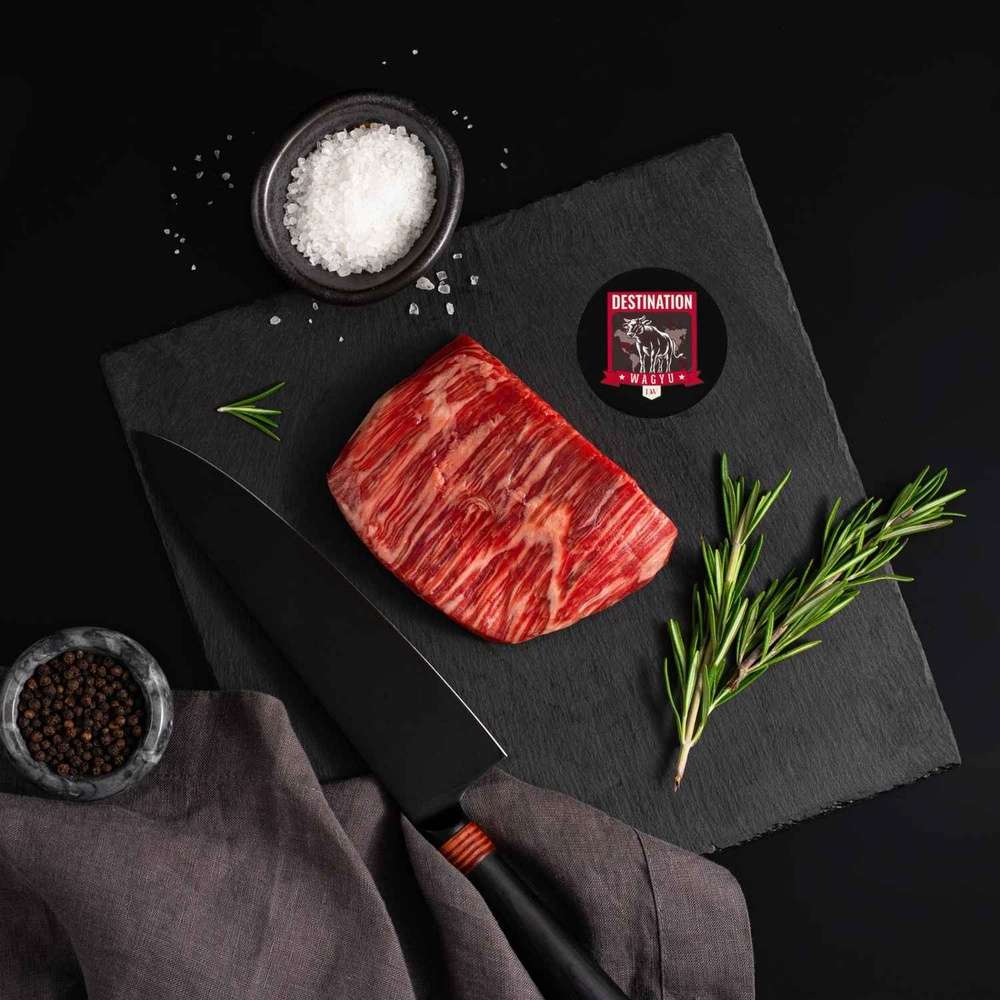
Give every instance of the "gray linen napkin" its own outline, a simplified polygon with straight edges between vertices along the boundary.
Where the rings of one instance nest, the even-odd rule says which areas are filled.
[[[141,786],[105,803],[77,804],[12,794],[0,794],[0,995],[5,1000],[162,998],[166,1000],[268,1000],[460,998],[464,1000],[537,1000],[538,994],[477,893],[399,814],[373,779],[361,776],[321,787],[278,699],[257,693],[191,693],[178,696],[175,734],[164,761]],[[633,1000],[740,1000],[754,996],[749,921],[741,891],[730,873],[709,861],[646,835],[582,803],[495,771],[467,794],[468,813],[486,827],[529,881]]]

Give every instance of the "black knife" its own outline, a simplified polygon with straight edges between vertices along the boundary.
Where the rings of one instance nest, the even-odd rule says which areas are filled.
[[[562,928],[502,858],[487,833],[463,815],[461,800],[465,789],[507,754],[467,705],[416,648],[299,532],[233,478],[186,448],[158,436],[137,433],[135,441],[147,479],[294,669],[298,672],[409,819],[480,892],[531,977],[547,1000],[627,1000],[626,996]],[[364,636],[367,656],[363,665],[357,663],[358,634]]]

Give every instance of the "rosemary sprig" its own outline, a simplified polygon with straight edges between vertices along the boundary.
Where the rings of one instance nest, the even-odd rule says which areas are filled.
[[[769,668],[817,646],[821,640],[806,638],[809,633],[849,605],[864,585],[886,580],[905,582],[913,579],[883,570],[902,550],[910,536],[950,525],[953,518],[965,516],[945,510],[948,504],[965,493],[964,489],[942,494],[947,475],[945,468],[932,475],[928,467],[902,489],[884,515],[880,499],[866,499],[851,515],[838,517],[842,500],[836,499],[826,519],[818,558],[778,579],[751,598],[745,590],[760,556],[764,535],[754,534],[790,478],[790,470],[772,490],[764,491],[757,480],[748,490],[743,478],[731,479],[726,455],[721,456],[722,500],[726,537],[716,548],[700,542],[706,578],[694,588],[688,638],[676,619],[668,623],[671,653],[664,662],[664,679],[680,742],[674,777],[675,791],[682,781],[691,749],[697,744],[712,713],[749,686]]]
[[[230,414],[234,416],[260,431],[276,441],[280,441],[280,437],[275,432],[278,427],[277,417],[283,412],[279,409],[262,408],[253,404],[274,394],[286,385],[286,381],[281,381],[258,393],[232,403],[217,408],[217,412]]]

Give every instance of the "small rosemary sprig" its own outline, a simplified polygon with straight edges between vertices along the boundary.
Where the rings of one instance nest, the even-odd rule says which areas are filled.
[[[217,408],[217,412],[231,414],[275,440],[281,441],[276,432],[278,425],[276,418],[283,412],[279,409],[260,408],[253,404],[272,395],[285,386],[286,382],[281,381],[256,394],[229,404]]]
[[[753,535],[790,478],[790,470],[771,491],[763,491],[758,480],[747,490],[743,478],[731,479],[726,455],[721,456],[722,502],[727,537],[716,547],[700,542],[706,578],[693,589],[690,633],[686,640],[678,620],[668,622],[671,651],[664,663],[664,679],[680,742],[674,777],[675,791],[682,781],[691,749],[697,744],[712,713],[749,686],[770,667],[817,646],[821,642],[806,635],[852,603],[863,585],[885,580],[908,581],[913,579],[881,570],[902,551],[909,536],[947,526],[963,515],[946,511],[946,506],[966,491],[941,492],[948,474],[945,468],[931,476],[928,467],[900,491],[886,513],[878,514],[883,501],[868,498],[850,516],[838,517],[842,501],[836,499],[825,522],[819,558],[775,581],[751,598],[744,593],[760,556],[764,535]]]

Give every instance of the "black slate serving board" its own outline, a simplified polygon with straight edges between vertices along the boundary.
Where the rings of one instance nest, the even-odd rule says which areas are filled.
[[[772,673],[716,715],[694,755],[681,793],[670,793],[670,759],[675,743],[660,674],[666,617],[683,613],[697,566],[697,537],[719,533],[717,456],[725,448],[734,467],[773,482],[791,465],[794,479],[769,518],[768,542],[758,575],[762,581],[808,553],[823,511],[836,494],[857,502],[864,493],[734,139],[722,136],[460,231],[445,262],[457,311],[449,317],[438,292],[407,291],[359,311],[319,305],[297,291],[230,310],[106,356],[104,370],[124,427],[162,433],[199,452],[235,476],[298,525],[418,646],[479,713],[512,755],[504,767],[526,780],[572,794],[652,833],[702,852],[726,846],[958,762],[958,751],[912,624],[895,583],[872,588],[823,632],[824,646]],[[379,566],[343,520],[325,489],[325,471],[374,399],[459,331],[478,338],[613,459],[626,468],[680,527],[672,563],[642,591],[567,630],[517,646],[491,645],[467,633],[416,597]],[[687,273],[712,292],[727,321],[729,342],[727,366],[713,392],[694,409],[663,420],[640,420],[599,403],[574,363],[577,321],[593,291],[617,273],[640,267],[663,267]],[[152,499],[174,570],[221,686],[269,691],[282,697],[321,778],[353,773],[362,767],[289,668]],[[281,446],[213,408],[283,378]]]

